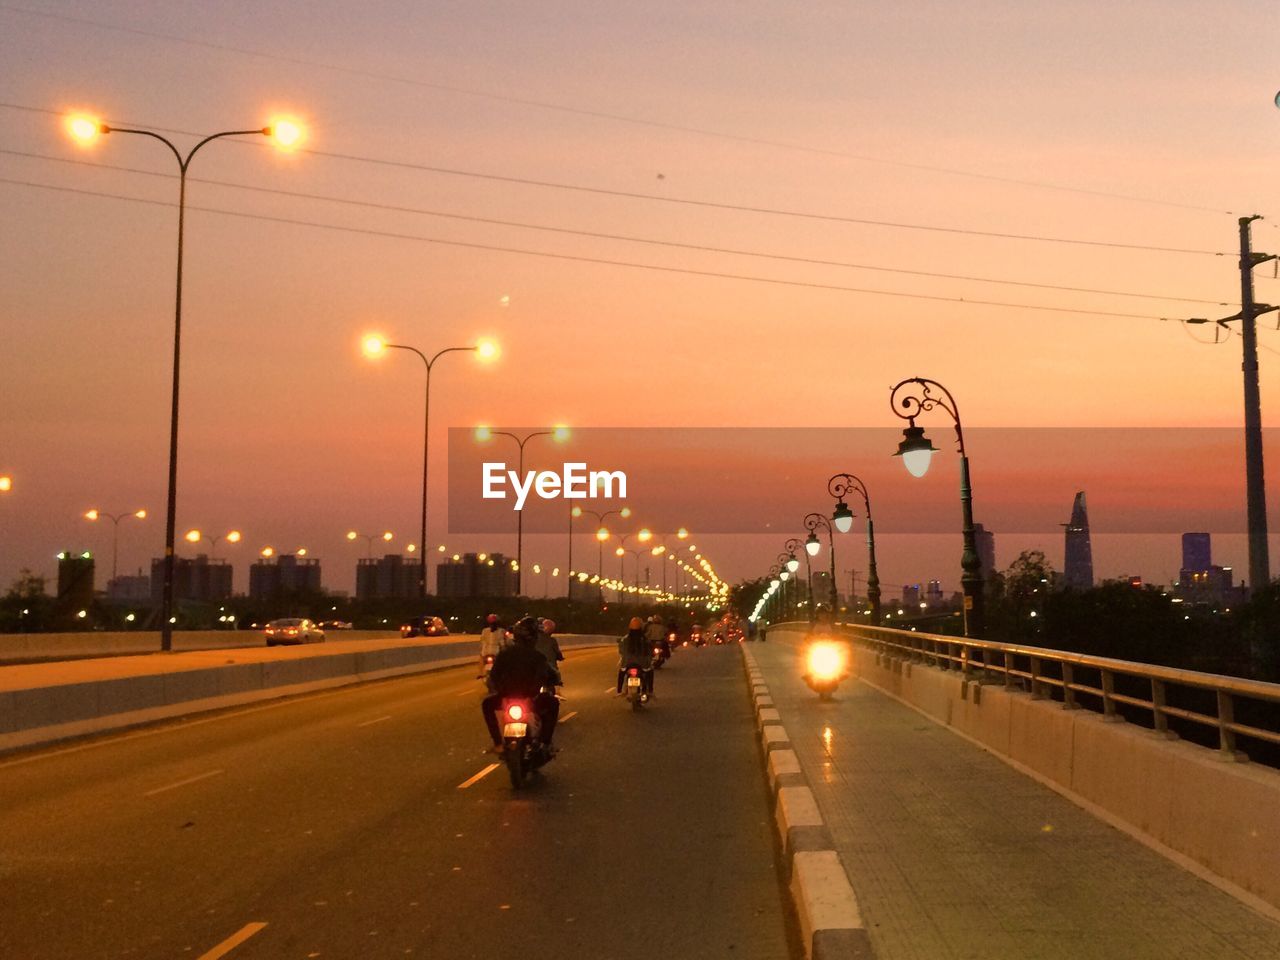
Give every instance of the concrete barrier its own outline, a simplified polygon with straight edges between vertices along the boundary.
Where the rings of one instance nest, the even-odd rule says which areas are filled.
[[[39,662],[66,659],[146,654],[160,652],[160,632],[141,631],[8,634],[0,634],[0,664]],[[173,651],[187,651],[265,647],[265,637],[262,630],[207,630],[203,631],[176,631],[173,635]],[[398,630],[358,631],[326,631],[327,641],[378,640],[400,639]]]
[[[0,753],[182,716],[407,674],[476,664],[478,641],[456,638],[348,641],[290,647],[200,651],[0,667]],[[617,638],[594,635],[564,635],[559,638],[565,651],[613,644]]]
[[[1056,700],[1035,698],[1020,689],[963,680],[958,672],[892,659],[856,642],[852,645],[855,676],[1010,762],[1014,766],[1199,875],[1273,917],[1280,913],[1280,771],[1230,759],[1218,752],[1087,710],[1069,709]]]

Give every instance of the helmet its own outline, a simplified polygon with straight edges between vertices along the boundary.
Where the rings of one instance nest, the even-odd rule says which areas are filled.
[[[543,620],[541,626],[544,633],[549,634],[553,633],[556,627],[555,622],[548,618]]]
[[[537,628],[537,621],[531,616],[526,615],[518,622],[513,630],[514,639],[519,642],[532,644],[536,640]]]
[[[632,617],[629,623],[629,629],[636,630],[643,628],[643,623],[639,617]]]
[[[486,623],[492,626],[498,624],[498,617],[495,613],[490,613],[486,618]]]

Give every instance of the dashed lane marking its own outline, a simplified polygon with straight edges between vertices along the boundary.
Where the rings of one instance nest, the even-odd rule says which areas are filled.
[[[357,727],[365,727],[392,719],[391,715],[387,715],[381,717],[365,721],[357,724]]]
[[[246,925],[230,937],[200,956],[197,960],[218,960],[228,954],[236,947],[243,943],[266,927],[268,923],[262,922],[253,922]]]
[[[501,765],[497,763],[492,763],[462,783],[458,785],[457,789],[461,790],[466,789],[474,784],[498,768]]]
[[[173,783],[147,791],[142,796],[149,797],[223,774],[225,770],[220,769],[210,771]]]
[[[572,711],[559,719],[559,723],[563,723],[567,722],[573,718],[578,715],[578,711]]]

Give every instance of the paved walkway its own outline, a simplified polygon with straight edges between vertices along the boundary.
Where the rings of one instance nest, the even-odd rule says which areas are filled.
[[[800,680],[798,647],[780,638],[751,646],[850,876],[880,960],[1084,960],[1088,958],[1152,960],[1280,957],[1280,925],[1262,916],[986,752],[867,685],[849,681],[829,704],[821,702]]]

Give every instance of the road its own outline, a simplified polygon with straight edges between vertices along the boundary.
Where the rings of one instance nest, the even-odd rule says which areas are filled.
[[[716,957],[770,960],[796,955],[798,939],[780,886],[769,809],[737,649],[684,651],[658,676],[657,699],[638,716],[611,695],[616,655],[608,649],[568,653],[560,755],[530,789],[515,795],[501,767],[493,770],[478,706],[480,686],[469,669],[456,669],[343,689],[160,726],[0,761],[0,956],[31,960],[110,957],[280,958],[481,957],[563,958]]]

